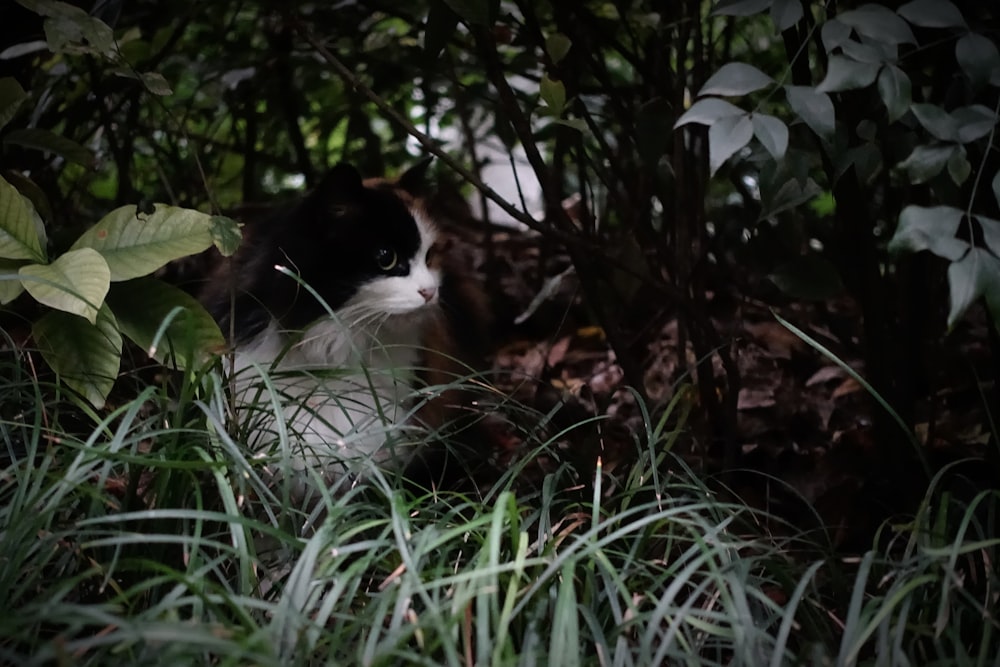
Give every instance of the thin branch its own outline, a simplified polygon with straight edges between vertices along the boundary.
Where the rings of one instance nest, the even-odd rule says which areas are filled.
[[[593,258],[647,283],[669,298],[681,308],[685,308],[684,301],[677,288],[652,276],[638,272],[635,268],[606,255],[604,247],[594,239],[588,238],[543,224],[525,211],[516,207],[483,182],[480,177],[438,146],[434,141],[365,84],[347,67],[323,45],[306,25],[297,19],[293,19],[294,28],[336,72],[349,85],[370,101],[388,118],[406,130],[408,134],[418,141],[425,151],[439,159],[457,174],[484,194],[513,219],[524,224],[531,229],[545,236],[559,241],[570,247],[593,253]]]

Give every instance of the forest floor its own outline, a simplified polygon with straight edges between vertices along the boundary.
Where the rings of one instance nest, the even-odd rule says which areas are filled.
[[[778,321],[775,312],[815,339],[864,379],[861,315],[849,297],[813,303],[791,302],[761,280],[761,294],[727,295],[713,311],[713,322],[737,362],[740,379],[736,419],[740,451],[739,474],[727,482],[735,493],[751,505],[793,519],[804,511],[816,513],[835,545],[864,545],[881,521],[872,515],[864,484],[878,445],[872,433],[872,410],[880,409],[865,388],[840,365],[810,346]],[[633,458],[644,431],[642,414],[601,328],[593,326],[582,304],[579,285],[566,257],[541,255],[539,238],[527,232],[497,232],[492,237],[489,288],[499,340],[492,359],[493,383],[520,403],[547,415],[555,409],[554,425],[572,429],[563,449],[584,448],[595,441],[606,472]],[[948,335],[946,358],[936,359],[917,407],[916,441],[937,467],[957,460],[990,458],[993,412],[986,408],[997,390],[988,384],[990,355],[987,324],[981,313],[972,313]],[[680,350],[678,319],[667,304],[641,344],[647,394],[655,407],[664,407],[689,381],[695,358],[690,342]],[[720,471],[695,408],[676,451],[695,469],[711,474]],[[549,297],[539,304],[536,296],[548,280]],[[720,378],[724,371],[717,362],[714,369]]]

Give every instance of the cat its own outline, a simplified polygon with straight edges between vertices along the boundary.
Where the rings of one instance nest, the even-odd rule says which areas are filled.
[[[404,470],[409,481],[429,487],[442,472],[441,451],[426,447],[414,456],[427,434],[446,427],[462,398],[460,390],[440,388],[421,398],[418,381],[440,386],[469,370],[456,343],[454,324],[463,318],[450,317],[442,305],[479,307],[475,286],[460,280],[448,269],[447,242],[423,198],[428,160],[404,172],[397,180],[363,179],[355,167],[343,163],[333,168],[316,188],[285,212],[251,229],[240,251],[219,269],[200,297],[232,344],[238,415],[253,451],[267,455],[282,439],[291,445],[288,461],[298,475],[312,468],[332,485],[356,479],[373,465]]]

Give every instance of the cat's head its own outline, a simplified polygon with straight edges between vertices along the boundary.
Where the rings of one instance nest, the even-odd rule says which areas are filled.
[[[438,303],[442,275],[435,258],[437,231],[421,205],[420,191],[426,164],[422,162],[394,181],[379,179],[364,180],[354,167],[343,163],[334,167],[298,208],[280,238],[278,260],[316,292],[325,304],[350,324],[376,323],[390,317],[400,318],[424,311]],[[302,288],[296,293],[285,323],[300,329],[326,312],[321,303]],[[275,280],[292,280],[284,276],[276,276]]]

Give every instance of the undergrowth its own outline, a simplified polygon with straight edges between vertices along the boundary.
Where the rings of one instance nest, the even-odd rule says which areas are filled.
[[[295,510],[287,486],[270,481],[265,466],[228,434],[226,386],[212,366],[185,375],[171,385],[137,382],[137,396],[98,416],[56,384],[33,376],[28,356],[7,342],[0,371],[0,600],[0,662],[8,664],[141,665],[813,665],[995,665],[1000,649],[995,613],[998,583],[997,491],[961,497],[948,491],[949,469],[937,475],[917,515],[883,527],[869,552],[834,554],[821,538],[746,505],[721,498],[669,451],[683,417],[678,401],[636,438],[636,463],[623,472],[582,471],[558,463],[536,484],[520,484],[521,469],[540,453],[558,459],[554,437],[525,432],[527,451],[494,485],[475,494],[403,492],[394,476],[373,473],[364,484],[325,493],[309,510]]]

